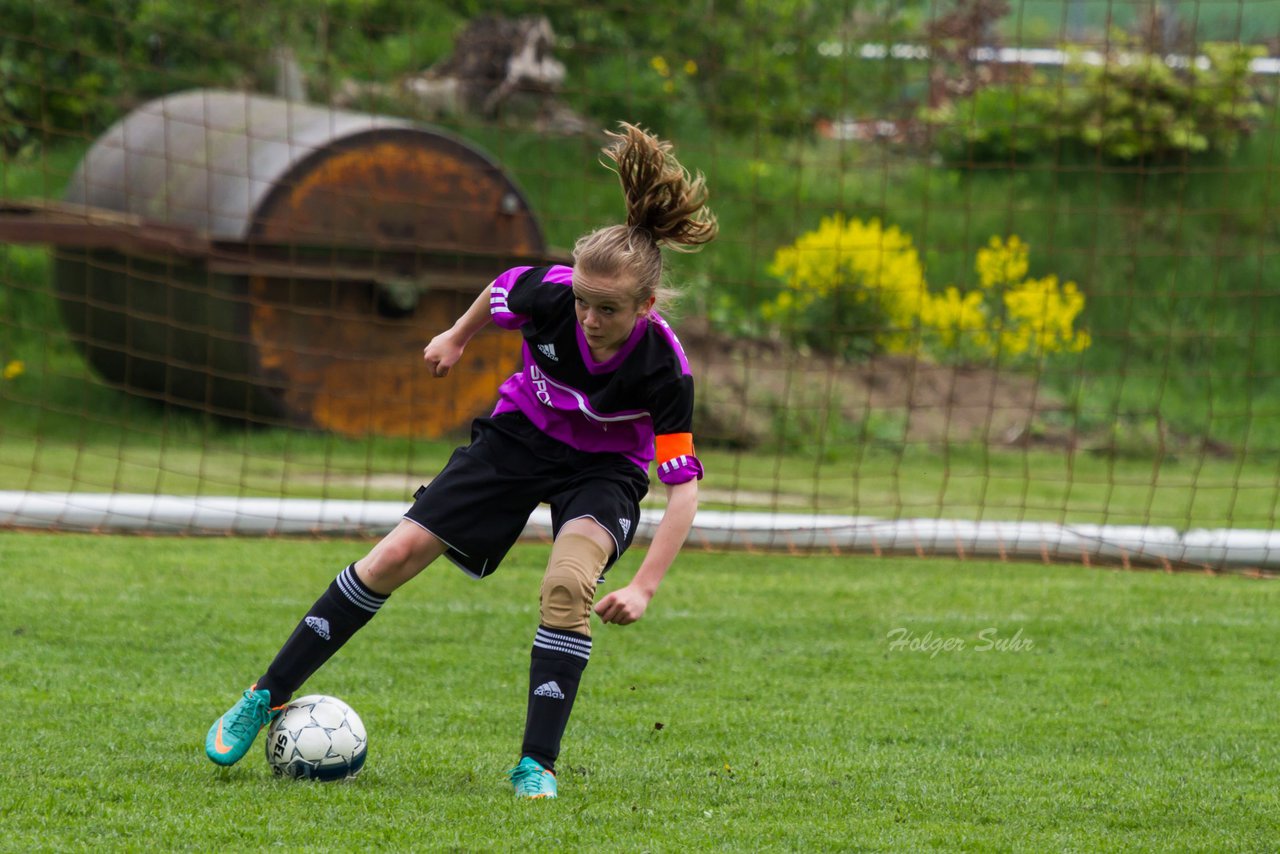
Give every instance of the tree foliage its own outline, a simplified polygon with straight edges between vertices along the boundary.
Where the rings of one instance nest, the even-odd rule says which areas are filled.
[[[557,56],[569,68],[564,98],[603,125],[624,118],[667,132],[689,120],[734,132],[806,133],[816,117],[849,115],[861,106],[883,110],[903,86],[887,63],[873,71],[848,59],[855,43],[924,34],[936,54],[925,117],[937,149],[955,160],[1023,158],[1062,142],[1120,160],[1229,149],[1259,111],[1247,68],[1254,51],[1239,45],[1205,45],[1209,66],[1169,69],[1156,49],[1116,37],[1103,65],[1074,64],[1061,79],[994,72],[971,61],[971,48],[993,38],[995,20],[1009,8],[1002,0],[966,0],[928,25],[908,10],[920,3],[887,4],[880,0],[661,0],[641,5],[634,0],[509,0],[500,6],[504,16],[546,15],[558,37]],[[8,153],[67,134],[90,138],[143,99],[198,86],[229,86],[255,91],[270,90],[276,73],[272,50],[288,46],[306,73],[314,100],[325,101],[345,78],[385,82],[429,67],[450,53],[455,35],[472,17],[493,13],[493,4],[469,0],[0,0],[0,145]]]
[[[254,90],[269,89],[273,79],[272,48],[288,46],[301,63],[317,100],[324,100],[343,77],[382,81],[427,68],[450,53],[453,35],[473,16],[493,13],[493,5],[467,0],[135,0],[0,0],[0,69],[8,83],[0,95],[0,143],[10,152],[55,133],[93,135],[141,100],[171,91],[201,86],[233,86]],[[849,13],[854,4],[806,0],[697,0],[639,5],[632,0],[600,0],[589,5],[555,0],[512,0],[501,5],[504,16],[547,15],[559,39],[558,56],[570,70],[565,96],[577,108],[605,123],[621,118],[662,126],[692,112],[723,128],[790,132],[809,125],[815,114],[838,115],[849,94],[835,63],[818,48],[845,38]]]
[[[54,2],[34,3],[29,0],[0,0],[0,20],[5,31],[0,41],[0,122],[0,144],[6,152],[18,151],[52,135],[81,132],[99,126],[112,112],[112,101],[122,93],[121,57],[117,11],[121,4],[106,0],[88,0],[74,5]]]
[[[624,117],[660,125],[680,110],[682,96],[704,106],[713,125],[740,130],[759,128],[786,132],[808,123],[816,113],[838,114],[844,94],[834,64],[819,51],[818,45],[840,39],[854,2],[837,3],[821,0],[696,0],[639,4],[632,0],[599,0],[590,4],[532,0],[503,4],[506,14],[544,14],[549,18],[565,49],[561,57],[569,67],[573,98],[584,111],[605,119]],[[451,4],[460,15],[467,17],[487,11],[487,4],[471,1]],[[662,76],[657,57],[672,71],[693,73]]]
[[[6,84],[0,91],[0,146],[9,153],[66,135],[92,137],[141,100],[174,91],[205,86],[229,86],[259,91],[269,89],[275,77],[272,49],[288,45],[320,88],[336,73],[401,73],[428,65],[446,48],[459,18],[444,4],[397,0],[271,0],[264,2],[213,0],[0,0],[0,72]]]

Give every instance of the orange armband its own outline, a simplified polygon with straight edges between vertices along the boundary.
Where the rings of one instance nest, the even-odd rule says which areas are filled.
[[[659,434],[655,439],[656,461],[661,464],[680,456],[694,456],[694,449],[692,433]]]

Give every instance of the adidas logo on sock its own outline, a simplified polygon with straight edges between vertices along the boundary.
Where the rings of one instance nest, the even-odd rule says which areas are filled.
[[[538,696],[561,700],[565,698],[563,693],[555,680],[539,685],[533,692],[533,696]]]
[[[555,348],[553,343],[546,343],[537,345],[538,350],[549,359],[558,363],[558,359]]]
[[[307,616],[303,622],[313,630],[324,640],[330,640],[330,627],[329,622],[325,618],[314,616]]]

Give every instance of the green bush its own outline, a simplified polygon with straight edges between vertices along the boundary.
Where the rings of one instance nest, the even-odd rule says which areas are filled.
[[[922,111],[921,116],[931,129],[931,145],[950,162],[1021,162],[1032,159],[1040,153],[1053,134],[1048,124],[1047,107],[1044,97],[1023,85],[1002,85],[980,89],[969,99]]]
[[[933,148],[952,162],[1021,161],[1060,147],[1087,160],[1098,154],[1110,161],[1164,161],[1188,155],[1230,155],[1264,113],[1248,66],[1265,49],[1238,44],[1207,44],[1202,47],[1208,62],[1181,69],[1169,67],[1164,58],[1118,40],[1101,65],[1087,63],[1076,50],[1060,81],[1039,73],[1026,80],[980,89],[972,97],[921,110],[920,117],[930,129]]]

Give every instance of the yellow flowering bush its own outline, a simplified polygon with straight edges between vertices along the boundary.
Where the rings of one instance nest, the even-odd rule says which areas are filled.
[[[1029,246],[1014,234],[1005,240],[995,235],[977,254],[975,265],[979,287],[961,296],[953,285],[939,297],[932,297],[921,319],[926,338],[935,337],[934,350],[982,359],[1033,360],[1048,354],[1083,351],[1092,343],[1087,331],[1076,328],[1076,321],[1085,306],[1085,299],[1074,282],[1060,283],[1056,274],[1037,279],[1029,277]]]
[[[821,350],[840,352],[850,355],[878,350],[897,351],[909,348],[916,320],[929,296],[922,265],[910,237],[895,227],[884,228],[877,218],[865,223],[837,214],[822,220],[817,230],[800,236],[794,244],[779,249],[767,271],[785,282],[781,293],[761,309],[764,320],[781,325],[788,334]],[[833,329],[839,334],[839,341],[831,337]]]
[[[1029,246],[1014,234],[1006,239],[994,235],[976,257],[977,287],[963,292],[952,284],[936,294],[929,289],[919,255],[910,238],[896,227],[885,228],[876,218],[866,222],[837,215],[823,219],[818,228],[777,251],[768,271],[784,283],[779,295],[762,307],[762,316],[794,340],[828,352],[855,355],[878,351],[894,353],[921,352],[937,357],[971,361],[1010,360],[1030,361],[1054,353],[1084,351],[1090,344],[1089,334],[1075,326],[1086,301],[1074,282],[1060,283],[1057,275],[1030,278]]]

